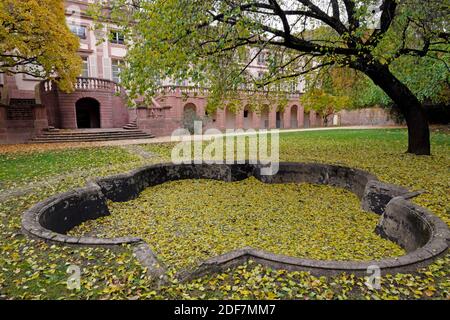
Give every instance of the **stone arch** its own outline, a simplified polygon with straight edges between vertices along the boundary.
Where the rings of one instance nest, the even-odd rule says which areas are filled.
[[[75,108],[77,128],[100,128],[101,121],[100,116],[100,102],[94,98],[88,97],[84,97],[76,101]]]
[[[298,128],[299,126],[298,119],[298,115],[299,109],[297,105],[293,105],[292,107],[291,105],[290,116],[290,127],[293,128]]]
[[[283,115],[284,113],[280,111],[276,111],[276,128],[279,129],[283,128],[284,126]]]
[[[182,122],[184,128],[189,130],[192,133],[194,133],[194,127],[195,121],[198,121],[199,119],[197,115],[197,106],[193,103],[187,103],[183,108]]]
[[[184,106],[183,111],[184,115],[187,112],[192,112],[197,113],[197,106],[193,103],[188,103]]]
[[[253,112],[250,105],[246,105],[244,108],[243,115],[243,127],[244,129],[248,129],[252,128],[253,124]]]

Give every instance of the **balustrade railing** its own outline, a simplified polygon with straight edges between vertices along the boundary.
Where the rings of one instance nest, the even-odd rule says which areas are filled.
[[[157,89],[156,92],[161,95],[176,94],[202,96],[206,95],[210,92],[208,88],[191,86],[181,86],[173,85],[175,86],[167,85],[166,86],[162,86]],[[268,91],[260,90],[242,89],[238,91],[249,93],[259,93],[264,94],[277,93],[281,93],[286,94],[292,97],[297,97],[302,93],[299,91],[294,91],[274,90]]]
[[[74,85],[74,89],[77,91],[97,91],[117,93],[121,93],[122,89],[120,85],[110,80],[96,78],[78,77]],[[171,85],[165,85],[167,86],[162,86],[157,89],[157,93],[161,95],[176,95],[199,96],[205,96],[209,94],[209,89],[204,87]],[[270,92],[262,90],[240,89],[244,93],[253,93],[270,94],[271,92],[276,93],[284,93],[291,97],[295,97],[300,95],[300,92],[296,91],[270,90]],[[56,84],[51,80],[46,80],[41,83],[41,92],[45,93],[56,90]]]
[[[78,77],[74,85],[74,89],[77,91],[105,91],[115,93],[120,93],[121,89],[120,85],[112,81],[104,79],[94,78]],[[52,91],[56,88],[56,84],[51,80],[46,80],[41,83],[41,87],[43,92],[48,92]]]

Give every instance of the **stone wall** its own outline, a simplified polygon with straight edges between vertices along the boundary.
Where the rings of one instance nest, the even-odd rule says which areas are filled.
[[[8,106],[0,104],[0,143],[9,144],[22,143],[34,137],[42,132],[42,130],[48,127],[47,112],[45,106],[37,104],[31,105],[31,115],[30,119],[24,120],[20,120],[8,119]]]
[[[377,107],[369,108],[350,110],[343,110],[336,113],[338,120],[338,125],[343,126],[366,125],[396,125],[395,120],[390,116],[389,112],[385,109]],[[334,115],[328,117],[328,124],[329,126],[333,125],[333,119]]]

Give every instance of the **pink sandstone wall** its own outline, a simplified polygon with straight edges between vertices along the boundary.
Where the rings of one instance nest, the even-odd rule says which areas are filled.
[[[80,99],[89,98],[96,100],[100,106],[100,128],[121,128],[129,122],[129,112],[123,94],[119,96],[115,95],[111,88],[95,90],[97,89],[80,90],[70,93],[65,93],[60,91],[53,85],[51,89],[46,89],[41,85],[40,95],[41,103],[47,107],[49,125],[57,128],[68,129],[77,129],[76,110],[76,104]]]
[[[362,125],[396,125],[395,121],[390,117],[389,112],[385,109],[376,107],[374,108],[368,108],[352,110],[343,110],[337,113],[339,117],[339,125],[343,126]],[[331,126],[332,123],[332,117],[330,117],[328,121]]]
[[[32,119],[28,120],[12,120],[7,118],[7,105],[0,105],[0,143],[5,143],[9,144],[18,143],[22,143],[29,140],[42,132],[42,130],[48,127],[47,113],[44,105],[34,105],[32,108]]]
[[[179,90],[166,92],[157,99],[157,106],[154,105],[148,108],[140,106],[132,116],[137,118],[137,124],[140,129],[158,136],[169,135],[176,129],[182,127],[184,113],[186,109],[190,109],[194,110],[200,119],[206,116],[205,112],[207,101],[206,95],[197,92],[196,97],[187,98],[182,96]],[[274,107],[270,108],[266,111],[262,112],[254,112],[244,108],[248,111],[248,115],[245,119],[243,108],[235,113],[226,109],[226,102],[225,106],[216,110],[213,114],[208,115],[209,120],[205,123],[204,130],[215,128],[224,131],[227,129],[246,129],[250,128],[259,129],[274,129],[277,125],[277,112]],[[304,124],[304,119],[303,108],[298,102],[298,97],[291,100],[280,116],[281,128],[301,128]],[[315,114],[308,115],[314,124],[321,124],[316,118]],[[248,101],[243,101],[242,105],[249,105]]]

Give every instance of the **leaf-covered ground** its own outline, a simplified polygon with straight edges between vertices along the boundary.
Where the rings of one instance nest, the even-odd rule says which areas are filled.
[[[156,287],[145,277],[145,270],[133,257],[130,249],[126,247],[121,250],[78,248],[63,248],[29,240],[20,233],[20,220],[22,212],[37,202],[51,195],[84,185],[87,179],[126,171],[150,162],[163,161],[159,158],[144,160],[119,148],[88,148],[86,152],[74,152],[66,161],[88,165],[62,166],[53,166],[54,161],[48,162],[35,160],[49,155],[63,161],[65,151],[36,150],[27,153],[22,169],[18,170],[13,158],[24,156],[18,146],[2,160],[1,172],[2,180],[6,178],[1,192],[15,189],[14,176],[20,181],[17,185],[32,185],[47,180],[53,184],[39,186],[31,193],[17,197],[10,197],[0,203],[0,299],[63,299],[114,298],[131,299],[142,298],[157,299],[178,298],[193,299],[214,298],[235,299],[262,298],[285,299],[344,299],[348,298],[377,299],[450,299],[450,255],[448,254],[417,273],[382,277],[381,290],[369,290],[364,284],[363,278],[344,275],[328,278],[311,276],[307,273],[276,271],[251,263],[222,274],[209,276],[188,283],[180,284],[175,281],[166,287]],[[407,139],[405,130],[338,130],[334,131],[291,133],[281,135],[281,159],[291,161],[314,161],[347,165],[370,171],[385,181],[428,192],[413,200],[424,206],[450,224],[450,138],[448,134],[436,133],[432,136],[432,157],[420,157],[404,154]],[[69,291],[66,286],[68,275],[66,271],[69,263],[82,267],[81,291]],[[166,158],[170,156],[171,144],[143,146],[146,150]],[[101,156],[103,152],[111,152],[106,158]],[[86,160],[87,152],[93,155]],[[58,177],[68,174],[67,178],[62,179]]]
[[[304,258],[328,260],[370,260],[403,255],[404,251],[392,242],[382,239],[373,232],[379,219],[378,215],[362,211],[359,199],[352,193],[343,189],[309,184],[265,184],[254,178],[230,183],[211,180],[186,180],[170,182],[147,189],[137,199],[124,203],[109,203],[112,215],[107,217],[88,222],[73,230],[73,235],[94,234],[104,237],[114,237],[131,235],[143,238],[158,254],[167,266],[184,267],[193,267],[205,259],[248,246],[270,252]]]
[[[0,180],[1,182],[0,189],[10,189],[42,181],[49,177],[57,175],[58,176],[64,175],[74,171],[82,172],[88,170],[93,170],[97,171],[98,167],[108,167],[112,165],[124,162],[134,162],[138,161],[138,157],[128,153],[124,150],[120,148],[84,148],[80,149],[55,150],[47,152],[7,153],[0,154]]]

